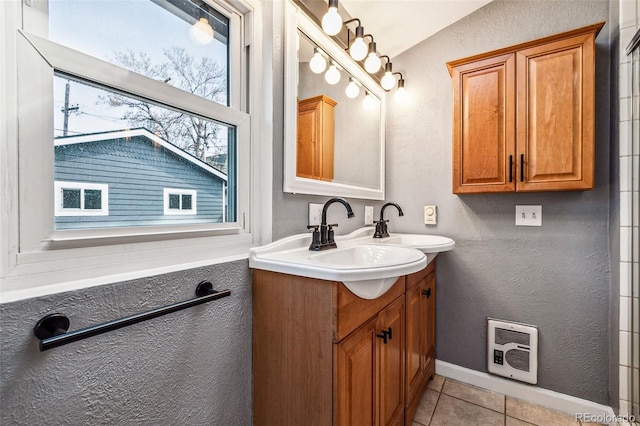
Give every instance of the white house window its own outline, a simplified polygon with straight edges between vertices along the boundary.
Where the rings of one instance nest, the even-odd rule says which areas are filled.
[[[164,215],[174,215],[197,214],[197,190],[192,190],[184,189],[164,188]]]
[[[259,98],[267,92],[270,82],[260,70],[271,59],[262,50],[262,3],[255,0],[31,0],[0,2],[0,87],[6,88],[0,107],[0,127],[7,143],[6,156],[0,156],[0,165],[12,188],[4,193],[0,218],[9,230],[4,236],[6,250],[0,254],[1,292],[67,282],[79,285],[96,276],[105,282],[128,273],[141,275],[155,268],[183,268],[189,264],[209,263],[246,255],[248,248],[265,238],[261,231],[270,222],[261,220],[262,188],[272,188],[267,178],[270,133],[262,134],[264,102]],[[165,187],[180,191],[163,196]]]
[[[89,183],[73,182],[55,181],[55,216],[109,216],[108,201],[108,185]]]

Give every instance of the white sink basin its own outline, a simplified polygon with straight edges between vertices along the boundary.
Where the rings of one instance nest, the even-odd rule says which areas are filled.
[[[414,262],[423,258],[414,250],[409,248],[394,246],[371,245],[363,244],[324,251],[309,255],[309,260],[313,263],[333,268],[342,269],[377,268],[382,268]]]
[[[360,237],[358,241],[337,237],[338,248],[319,252],[307,250],[312,239],[310,234],[301,234],[282,239],[264,246],[250,249],[249,266],[252,268],[332,281],[341,281],[351,291],[358,296],[367,299],[373,299],[379,297],[387,291],[399,277],[422,270],[427,264],[427,257],[420,251],[404,247],[376,245],[369,242],[365,243]]]
[[[249,264],[250,268],[333,281],[340,281],[357,296],[367,299],[375,299],[385,293],[394,283],[398,277],[420,271],[440,252],[453,249],[455,242],[450,238],[431,235],[415,234],[391,234],[388,238],[378,239],[372,238],[374,228],[362,228],[347,235],[336,237],[338,248],[317,252],[308,250],[311,239],[310,233],[296,235],[282,239],[260,247],[250,249]]]
[[[390,236],[385,238],[374,239],[376,244],[380,244],[415,248],[425,253],[437,253],[452,250],[456,243],[450,238],[441,236],[424,234],[390,234]]]

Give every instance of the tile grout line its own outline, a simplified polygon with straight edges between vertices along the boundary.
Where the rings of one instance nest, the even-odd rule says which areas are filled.
[[[449,379],[445,378],[443,379],[442,385],[438,393],[438,397],[435,404],[434,405],[433,412],[432,412],[427,426],[430,426],[433,420],[438,404],[440,401],[441,396],[443,392],[444,386],[446,382]]]

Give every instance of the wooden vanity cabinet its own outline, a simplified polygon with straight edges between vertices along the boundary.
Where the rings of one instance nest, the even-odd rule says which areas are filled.
[[[590,26],[475,56],[447,63],[453,82],[453,193],[474,193],[573,190],[593,189],[594,179],[595,75],[595,39],[604,22]]]
[[[337,104],[334,100],[324,95],[298,101],[296,158],[296,175],[300,177],[331,181],[334,176],[334,135],[335,131],[334,114],[334,109]]]
[[[254,425],[304,425],[379,426],[411,424],[415,405],[412,414],[407,416],[407,395],[411,392],[412,403],[419,401],[421,392],[434,371],[435,317],[423,300],[434,300],[434,292],[430,299],[421,294],[418,318],[407,317],[408,288],[434,291],[434,261],[421,272],[399,278],[387,293],[376,299],[366,300],[355,296],[342,283],[301,277],[260,270],[253,270],[253,377]],[[407,373],[409,327],[420,343],[410,350],[418,353],[419,376],[409,387]]]

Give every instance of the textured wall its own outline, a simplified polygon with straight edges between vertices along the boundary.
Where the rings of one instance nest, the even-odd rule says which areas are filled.
[[[246,260],[217,265],[0,305],[0,317],[2,321],[0,361],[0,398],[3,407],[0,411],[0,424],[5,425],[198,425],[251,425],[251,277]],[[32,335],[32,328],[39,319],[48,313],[60,312],[69,316],[73,330],[192,298],[197,282],[211,280],[216,289],[231,289],[231,296],[43,352],[38,351],[38,340]]]
[[[452,107],[451,82],[445,65],[447,61],[503,47],[609,19],[608,1],[584,0],[545,1],[537,0],[497,0],[393,59],[394,70],[403,72],[413,101],[403,106],[389,99],[387,129],[387,200],[398,202],[406,214],[401,218],[389,213],[391,231],[444,234],[457,240],[456,250],[439,256],[438,267],[437,358],[480,371],[486,371],[486,316],[535,324],[540,330],[539,386],[601,403],[608,404],[610,341],[609,183],[610,177],[609,100],[611,76],[609,70],[609,27],[605,26],[597,40],[596,187],[594,191],[578,192],[456,196],[451,193],[451,147]],[[277,190],[282,187],[282,137],[274,134],[274,239],[305,231],[308,202],[322,202],[327,198],[284,194]],[[515,204],[543,204],[543,228],[515,228]],[[348,222],[340,208],[330,209],[331,220],[340,224],[339,234],[361,226],[361,216]],[[437,204],[439,225],[428,227],[422,224],[422,209],[425,204]],[[364,204],[380,206],[377,202],[349,200],[359,215]],[[282,81],[274,81],[274,93],[281,94]],[[274,128],[282,121],[281,117],[274,117]]]

